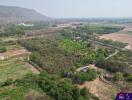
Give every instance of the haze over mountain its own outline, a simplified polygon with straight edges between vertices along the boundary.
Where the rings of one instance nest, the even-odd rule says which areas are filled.
[[[50,18],[39,13],[34,10],[20,7],[10,6],[1,6],[0,4],[0,22],[1,24],[8,23],[16,23],[28,21],[28,22],[35,21],[48,21],[52,18]]]

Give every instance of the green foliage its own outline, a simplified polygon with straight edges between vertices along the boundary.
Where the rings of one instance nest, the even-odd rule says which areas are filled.
[[[120,52],[116,55],[107,60],[102,59],[98,59],[100,60],[96,62],[96,66],[103,68],[111,72],[118,72],[127,73],[131,73],[132,68],[130,66],[132,63],[131,64],[132,60],[132,52],[130,51],[122,51]]]
[[[38,66],[47,71],[51,73],[56,73],[60,72],[69,67],[78,66],[80,67],[81,66],[88,64],[92,64],[96,62],[96,58],[98,53],[97,53],[93,50],[92,49],[87,47],[83,42],[73,41],[69,39],[52,39],[52,40],[41,38],[36,38],[36,39],[21,41],[20,42],[21,44],[29,50],[33,52],[32,53],[30,56],[30,60],[37,64]],[[102,55],[106,55],[106,52],[102,52],[105,53]]]
[[[88,71],[86,72],[77,72],[74,76],[73,81],[76,83],[81,84],[85,82],[86,81],[94,81],[92,80],[96,79],[97,75],[97,72],[93,69],[88,69]]]
[[[6,47],[1,45],[0,46],[0,53],[3,53],[7,51]]]
[[[11,35],[19,35],[17,36],[24,35],[25,34],[24,30],[19,27],[15,27],[14,25],[12,26],[10,26],[6,28],[4,33],[2,34],[4,35],[8,35],[6,36]]]
[[[123,74],[120,72],[116,72],[114,75],[113,79],[116,81],[120,81],[123,80]]]
[[[132,74],[129,74],[126,79],[127,81],[132,82]]]
[[[107,25],[102,25],[96,24],[98,25],[94,24],[88,24],[90,25],[86,25],[79,27],[78,31],[79,30],[81,32],[91,33],[102,34],[107,34],[119,31],[124,28],[122,27],[115,26]]]
[[[118,41],[106,40],[97,40],[105,44],[110,45],[117,47],[123,48],[128,45],[127,43],[123,43]]]
[[[21,44],[24,46],[29,50],[33,52],[30,57],[30,60],[37,64],[40,67],[48,72],[53,73],[58,73],[68,67],[74,66],[73,65],[74,61],[74,57],[73,57],[64,50],[63,50],[60,48],[59,48],[57,40],[53,40],[41,38],[37,38],[39,39],[34,39],[27,41],[21,41]]]
[[[74,53],[81,49],[87,48],[86,47],[86,45],[84,43],[75,41],[68,39],[62,39],[61,41],[60,39],[59,46],[59,47],[65,50],[70,53]]]
[[[83,91],[83,89],[81,90],[77,87],[72,84],[73,83],[68,81],[70,80],[62,79],[64,80],[59,80],[54,78],[50,76],[46,78],[43,78],[41,75],[40,79],[41,77],[41,80],[39,80],[39,84],[40,86],[43,90],[44,91],[53,98],[55,99],[53,100],[80,100],[80,98],[83,100],[89,100],[90,97],[91,99],[91,95],[87,90]]]
[[[61,75],[63,77],[67,77],[73,80],[72,81],[72,82],[77,84],[81,84],[85,82],[86,81],[94,81],[92,80],[96,79],[97,75],[97,72],[93,69],[89,69],[85,72],[76,72],[76,73],[70,70],[69,71],[67,70],[63,71]]]

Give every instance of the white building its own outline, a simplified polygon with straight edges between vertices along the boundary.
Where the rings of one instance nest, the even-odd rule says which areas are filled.
[[[21,23],[17,25],[22,26],[26,26],[27,27],[34,26],[34,24],[29,24]]]

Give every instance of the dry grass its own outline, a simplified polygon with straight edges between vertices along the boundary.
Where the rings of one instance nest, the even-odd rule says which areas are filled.
[[[111,85],[109,85],[103,82],[98,78],[96,80],[88,82],[86,82],[82,85],[78,86],[81,88],[87,87],[85,88],[89,89],[90,92],[94,94],[102,100],[113,100],[118,92],[120,91],[115,87]]]

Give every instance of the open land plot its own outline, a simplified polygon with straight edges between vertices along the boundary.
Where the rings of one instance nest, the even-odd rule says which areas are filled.
[[[24,59],[20,58],[10,58],[12,59],[7,59],[3,61],[0,61],[1,65],[0,63],[0,82],[6,81],[8,79],[17,79],[21,78],[27,74],[32,72],[31,71],[30,68],[26,66],[26,61]]]
[[[94,94],[102,100],[113,100],[118,92],[120,91],[115,87],[111,85],[107,85],[109,84],[103,82],[98,78],[93,81],[87,82],[86,82],[78,87],[82,88],[87,87],[85,88],[89,89],[90,92]]]
[[[8,58],[15,57],[25,56],[30,54],[30,51],[29,53],[26,49],[22,48],[19,48],[21,49],[10,50],[4,53],[0,53],[0,57]]]
[[[132,26],[125,26],[127,27],[123,30],[115,33],[107,34],[100,36],[99,39],[104,39],[109,40],[110,39],[114,41],[119,41],[124,43],[128,43],[130,45],[126,46],[126,49],[132,50],[132,34],[129,33],[132,31]]]

